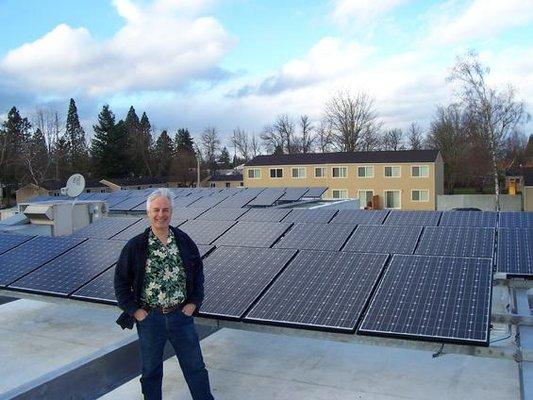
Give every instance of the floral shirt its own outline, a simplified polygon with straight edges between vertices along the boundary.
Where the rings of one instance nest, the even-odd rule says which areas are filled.
[[[176,305],[181,303],[185,300],[186,286],[186,277],[183,265],[178,249],[175,237],[170,229],[169,232],[166,246],[160,241],[154,233],[150,230],[148,242],[148,255],[146,267],[141,301],[145,304],[151,307],[167,307]]]

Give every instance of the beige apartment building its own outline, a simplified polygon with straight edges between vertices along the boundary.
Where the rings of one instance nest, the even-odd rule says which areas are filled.
[[[270,155],[257,156],[245,165],[243,177],[245,187],[328,187],[323,197],[330,199],[359,198],[362,208],[374,197],[377,202],[377,208],[416,210],[436,210],[436,196],[444,193],[444,166],[441,154],[436,150],[409,150],[400,151],[348,152]]]

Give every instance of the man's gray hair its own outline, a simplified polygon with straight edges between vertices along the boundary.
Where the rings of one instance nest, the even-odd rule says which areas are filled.
[[[150,207],[151,202],[157,198],[163,197],[168,199],[170,203],[172,209],[173,198],[172,194],[170,190],[166,188],[159,188],[155,190],[148,196],[146,203],[146,207],[147,211],[151,208]]]

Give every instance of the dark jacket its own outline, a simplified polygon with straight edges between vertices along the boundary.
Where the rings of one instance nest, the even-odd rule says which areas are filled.
[[[123,328],[132,328],[135,321],[133,315],[141,306],[141,296],[148,253],[148,242],[150,227],[143,232],[128,241],[124,247],[121,253],[115,269],[114,284],[115,294],[119,307],[124,311],[116,321]],[[184,304],[193,302],[196,306],[196,311],[200,308],[204,295],[204,285],[203,264],[197,246],[189,236],[177,228],[171,226],[170,228],[175,235],[176,241],[186,274],[186,296]]]

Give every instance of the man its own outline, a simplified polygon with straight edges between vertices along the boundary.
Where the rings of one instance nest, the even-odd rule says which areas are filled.
[[[169,189],[157,189],[147,198],[147,212],[151,227],[129,241],[122,251],[116,267],[114,280],[115,292],[119,307],[124,311],[117,321],[123,328],[127,327],[132,328],[135,321],[138,330],[142,371],[141,382],[142,392],[146,400],[162,399],[163,355],[164,347],[168,338],[174,348],[188,387],[194,400],[213,400],[209,384],[208,374],[203,361],[198,336],[195,329],[192,314],[199,309],[203,299],[203,264],[196,245],[184,232],[170,225],[172,210],[172,198]]]

